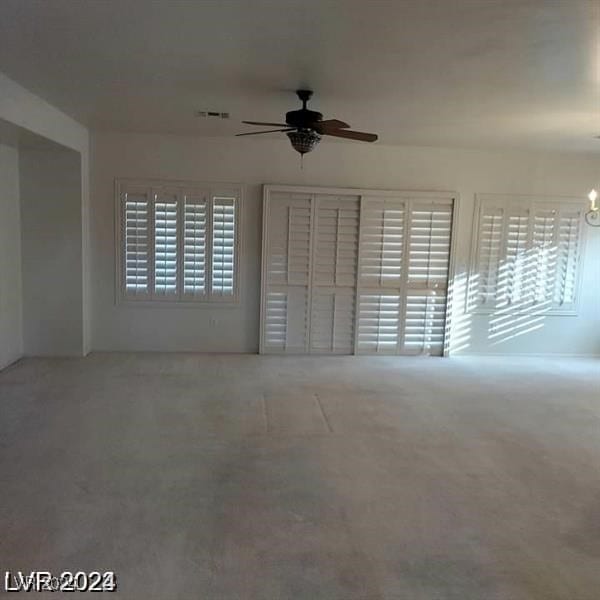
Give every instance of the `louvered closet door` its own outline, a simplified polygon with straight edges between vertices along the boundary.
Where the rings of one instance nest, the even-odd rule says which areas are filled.
[[[421,200],[397,198],[362,198],[359,268],[357,352],[365,354],[416,354],[443,355],[445,340],[449,265],[450,257],[453,205],[453,200]]]
[[[310,195],[280,193],[271,195],[265,207],[264,226],[266,245],[264,249],[266,262],[262,305],[263,353],[305,353],[309,351],[308,316],[311,257],[312,200]]]
[[[453,207],[451,202],[431,201],[433,202],[413,201],[410,207],[408,223],[407,266],[403,321],[404,336],[402,349],[404,354],[425,354],[442,356],[446,331],[446,312],[451,241]]]
[[[310,325],[310,352],[317,354],[352,354],[354,349],[354,333],[356,282],[360,212],[358,197],[317,195],[315,199],[315,219],[313,249]]]
[[[358,302],[357,353],[366,354],[396,354],[400,351],[401,333],[401,291],[405,268],[405,238],[407,202],[402,199],[363,198],[361,204],[361,222],[359,248]]]

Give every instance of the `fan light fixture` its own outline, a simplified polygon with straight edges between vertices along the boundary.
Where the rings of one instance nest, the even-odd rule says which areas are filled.
[[[302,155],[311,151],[318,145],[321,140],[321,136],[316,131],[309,129],[299,129],[287,133],[288,138],[289,138],[294,149]]]
[[[597,190],[593,189],[589,192],[588,197],[590,201],[590,209],[586,212],[585,217],[585,221],[591,226],[596,227],[600,227],[600,207],[596,203],[598,196]]]

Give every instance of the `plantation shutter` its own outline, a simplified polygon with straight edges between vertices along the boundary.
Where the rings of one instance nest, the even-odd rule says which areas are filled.
[[[123,243],[122,266],[125,296],[131,298],[148,297],[150,290],[150,271],[151,239],[149,225],[150,221],[151,191],[141,191],[139,192],[123,192],[122,197],[122,227]]]
[[[310,330],[310,352],[321,353],[336,353],[351,354],[354,346],[354,330],[356,283],[360,211],[358,197],[316,196],[313,271],[312,283]]]
[[[386,290],[374,291],[361,290],[359,297],[358,316],[358,334],[357,353],[364,354],[397,354],[400,340],[400,323],[401,301],[400,293]]]
[[[311,259],[312,201],[309,195],[286,193],[272,194],[265,206],[265,231],[269,231],[266,237],[265,259],[266,265],[263,295],[263,351],[275,353],[303,353],[308,351],[308,312]]]
[[[358,317],[357,352],[366,353],[396,354],[400,348],[401,336],[401,289],[405,266],[405,243],[407,202],[401,199],[387,199],[363,197],[361,203],[361,218],[358,283]]]
[[[184,200],[183,249],[183,290],[185,298],[192,299],[206,296],[207,274],[207,201],[206,194],[196,194],[185,195]]]
[[[223,197],[215,196],[212,202],[212,259],[211,292],[212,296],[230,297],[234,295],[234,273],[236,257],[235,241],[236,237],[236,199],[231,197]]]
[[[509,205],[505,224],[506,230],[505,235],[506,239],[503,259],[500,264],[498,279],[500,283],[497,291],[496,302],[496,308],[503,308],[507,306],[525,308],[533,302],[533,295],[535,283],[532,277],[531,265],[534,258],[530,250],[531,222],[530,208]]]
[[[130,180],[116,181],[116,207],[118,211],[116,238],[119,244],[117,277],[118,281],[118,296],[125,300],[155,301],[165,303],[183,302],[187,303],[214,302],[230,304],[238,300],[238,248],[241,189],[236,186],[212,188],[198,184],[182,184],[152,181],[146,183]]]
[[[453,206],[451,202],[433,201],[429,202],[415,201],[411,203],[408,224],[408,270],[405,291],[405,304],[403,317],[404,327],[403,352],[409,354],[422,354],[443,355],[446,323],[446,311],[451,240]]]
[[[178,292],[178,198],[176,193],[171,194],[157,193],[154,197],[154,295],[167,298],[177,296]]]
[[[561,208],[558,224],[556,265],[556,276],[553,299],[553,305],[557,308],[573,310],[575,306],[578,280],[578,267],[580,260],[581,248],[581,234],[583,215],[583,209],[574,207]]]
[[[574,308],[577,280],[577,269],[579,258],[580,231],[582,215],[581,209],[575,206],[571,207],[549,202],[537,201],[534,205],[534,217],[532,254],[533,292],[536,308],[543,311],[553,309],[570,309]]]
[[[505,210],[503,206],[497,206],[488,202],[482,202],[480,206],[478,252],[476,261],[475,276],[472,281],[473,288],[470,294],[479,305],[495,307],[497,297],[504,284],[500,271],[504,254]]]
[[[524,197],[489,197],[478,198],[480,216],[476,244],[476,268],[470,279],[469,296],[471,308],[481,311],[501,310],[517,313],[521,312],[576,311],[577,289],[581,258],[583,203],[566,200],[531,199]]]

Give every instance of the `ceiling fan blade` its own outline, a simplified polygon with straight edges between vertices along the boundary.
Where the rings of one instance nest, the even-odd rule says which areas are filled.
[[[335,119],[331,119],[327,120],[323,120],[316,123],[315,125],[322,126],[328,128],[334,129],[345,128],[349,128],[350,125],[342,121]]]
[[[278,132],[287,132],[292,131],[295,129],[293,128],[286,128],[284,129],[279,129],[267,130],[252,132],[236,134],[236,137],[244,136],[257,135]]]
[[[262,126],[266,126],[285,127],[289,127],[289,125],[288,124],[278,123],[268,123],[262,122],[246,121],[242,121],[242,123],[246,124]]]
[[[335,130],[324,130],[322,135],[328,135],[330,136],[368,142],[374,142],[378,139],[378,135],[370,133],[361,132],[342,129]]]

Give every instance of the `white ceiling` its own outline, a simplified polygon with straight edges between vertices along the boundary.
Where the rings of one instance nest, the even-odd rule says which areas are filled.
[[[305,85],[316,91],[311,108],[351,123],[355,129],[380,133],[380,143],[483,147],[496,146],[600,152],[600,72],[600,0],[221,0],[217,1],[131,0],[1,0],[0,5],[0,71],[92,128],[116,130],[226,136],[251,129],[238,123],[241,119],[279,121],[285,112],[298,106],[292,90]],[[231,121],[198,119],[196,110],[230,111]]]

